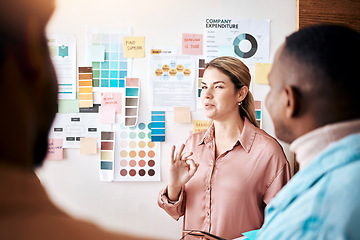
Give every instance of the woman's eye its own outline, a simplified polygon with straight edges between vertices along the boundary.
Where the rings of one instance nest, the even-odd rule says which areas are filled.
[[[224,87],[222,86],[215,86],[215,88],[223,89],[222,88]]]
[[[201,89],[207,89],[207,87],[206,86],[202,86]]]

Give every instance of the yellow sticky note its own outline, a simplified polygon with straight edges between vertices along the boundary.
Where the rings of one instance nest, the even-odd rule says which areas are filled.
[[[80,138],[80,154],[97,154],[97,138],[91,137],[84,137]]]
[[[268,79],[268,74],[269,74],[272,67],[272,64],[270,63],[255,63],[255,83],[260,84],[269,84]]]
[[[191,116],[190,107],[174,107],[174,122],[179,123],[191,123]]]
[[[127,58],[144,58],[145,56],[145,37],[124,37],[123,39],[123,43],[124,57]]]
[[[194,120],[193,123],[193,133],[195,133],[203,131],[207,129],[208,129],[208,128],[210,124],[209,120]]]

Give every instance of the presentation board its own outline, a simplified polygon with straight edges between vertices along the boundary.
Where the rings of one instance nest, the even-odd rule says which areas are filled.
[[[253,80],[251,90],[257,103],[258,116],[263,129],[274,136],[273,125],[263,102],[270,87],[262,83],[255,83],[255,63],[267,64],[271,63],[277,49],[282,43],[285,37],[296,29],[296,0],[261,0],[195,1],[151,0],[58,0],[56,10],[47,28],[48,36],[61,35],[71,36],[67,46],[53,41],[53,56],[57,56],[59,61],[64,60],[66,55],[76,54],[76,82],[69,83],[64,80],[62,84],[76,84],[76,94],[73,85],[70,87],[71,93],[67,94],[66,85],[62,87],[65,105],[59,103],[59,112],[67,111],[69,115],[63,115],[72,134],[57,132],[50,133],[63,137],[63,160],[47,160],[37,173],[52,199],[59,206],[71,215],[91,221],[113,231],[126,231],[153,237],[161,237],[167,239],[179,239],[182,231],[182,219],[175,221],[157,206],[157,197],[160,190],[166,185],[170,154],[172,145],[181,145],[193,131],[193,123],[183,123],[188,120],[207,121],[199,105],[197,81],[203,72],[203,65],[210,56],[208,41],[211,34],[207,25],[207,19],[218,19],[217,23],[212,20],[212,24],[235,24],[243,26],[247,22],[256,23],[255,30],[237,31],[227,41],[217,40],[216,50],[218,55],[232,55],[248,59]],[[183,101],[190,101],[193,106],[178,104],[176,111],[171,107],[167,109],[154,108],[154,95],[164,87],[152,84],[174,78],[180,81],[194,82],[195,86],[190,91],[195,95],[183,96]],[[154,125],[153,142],[157,138],[156,146],[149,145],[149,124]],[[145,155],[149,159],[125,158],[111,158],[116,155],[137,156]],[[106,104],[113,105],[121,102],[116,110],[102,109]],[[286,145],[282,144],[291,165],[293,158]],[[112,148],[112,144],[123,145],[122,151]],[[111,164],[116,164],[116,174],[109,170]],[[174,51],[171,59],[167,59],[166,51]],[[93,99],[86,94],[91,86],[93,94]],[[79,66],[83,75],[80,87]],[[78,113],[73,113],[79,105],[83,106]],[[123,48],[117,48],[115,43],[120,41]],[[94,154],[90,154],[95,145],[98,151]],[[150,81],[152,72],[157,81]],[[143,45],[144,54],[138,53]],[[155,55],[160,48],[163,54]],[[79,125],[78,120],[87,122]],[[76,53],[69,50],[76,47]],[[68,96],[78,96],[75,100]],[[66,142],[67,137],[74,142]],[[131,144],[137,147],[132,150]],[[203,48],[197,48],[201,43]],[[101,116],[107,116],[100,121]],[[193,47],[195,51],[188,51]],[[88,74],[92,74],[90,80]]]

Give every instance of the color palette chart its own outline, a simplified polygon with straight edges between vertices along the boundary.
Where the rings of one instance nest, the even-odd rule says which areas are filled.
[[[137,122],[139,107],[140,85],[140,83],[139,78],[126,78],[125,100],[125,125],[126,127],[130,126],[134,126],[138,123]]]
[[[255,108],[256,116],[256,120],[258,123],[260,128],[262,128],[262,105],[261,101],[255,101]]]
[[[118,142],[115,148],[114,181],[160,181],[160,144],[151,141],[150,124],[139,117],[139,123],[133,127],[125,127],[124,123],[120,124],[120,131],[116,131]]]
[[[93,107],[93,91],[92,68],[90,67],[79,67],[78,70],[78,79],[79,99],[79,108],[84,108]]]
[[[124,58],[123,45],[123,37],[131,35],[131,29],[123,30],[106,30],[94,28],[90,28],[88,31],[88,40],[91,46],[100,46],[104,47],[104,61],[92,61],[93,79],[93,86],[97,88],[99,87],[102,88],[121,88],[125,87],[125,79],[128,74],[131,60],[128,58]]]
[[[151,141],[156,142],[165,142],[165,111],[152,111],[151,114]]]
[[[203,77],[203,76],[205,69],[205,60],[203,59],[199,59],[198,72],[198,90],[197,95],[198,93],[198,98],[200,98],[202,87],[201,89],[201,84]]]
[[[114,154],[115,140],[115,136],[114,132],[110,131],[102,131],[101,133],[101,137],[100,158],[100,180],[105,181],[113,181],[114,177]]]

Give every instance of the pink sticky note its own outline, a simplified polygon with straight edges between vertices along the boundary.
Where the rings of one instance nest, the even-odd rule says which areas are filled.
[[[110,93],[106,92],[108,93],[102,93],[101,96],[101,106],[104,107],[111,107],[115,109],[116,114],[122,114],[122,93]]]
[[[189,34],[183,33],[182,36],[182,54],[195,55],[202,55],[203,53],[203,35],[201,34]]]
[[[46,160],[62,160],[63,158],[63,139],[48,139],[48,151],[46,156]]]
[[[102,123],[115,123],[116,116],[115,109],[115,108],[107,106],[101,106],[99,110],[99,122]]]

